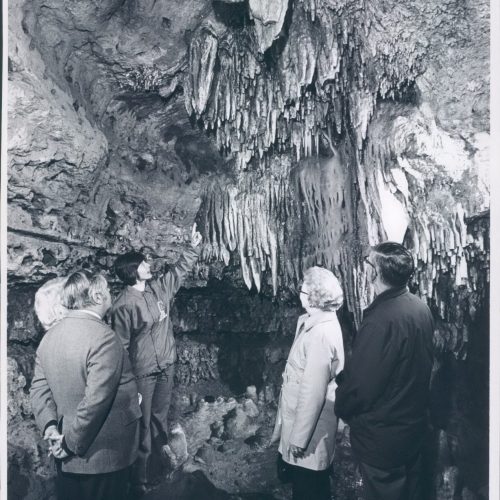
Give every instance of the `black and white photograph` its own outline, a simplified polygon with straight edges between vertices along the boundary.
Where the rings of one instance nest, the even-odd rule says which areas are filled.
[[[499,500],[500,428],[500,341],[490,336],[490,322],[500,321],[493,285],[495,236],[490,224],[495,150],[500,155],[494,120],[495,42],[500,8],[488,0],[10,0],[3,3],[1,274],[1,500]]]

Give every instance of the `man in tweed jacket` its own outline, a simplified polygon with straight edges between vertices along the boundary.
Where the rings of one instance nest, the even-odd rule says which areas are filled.
[[[126,497],[130,467],[137,457],[140,411],[137,387],[127,354],[115,333],[101,320],[112,303],[106,279],[101,275],[90,276],[83,272],[77,272],[69,277],[63,289],[63,302],[70,311],[63,319],[49,330],[42,340],[37,351],[34,376],[31,388],[31,401],[37,424],[51,444],[51,451],[57,459],[56,487],[58,500],[115,500],[122,500]]]

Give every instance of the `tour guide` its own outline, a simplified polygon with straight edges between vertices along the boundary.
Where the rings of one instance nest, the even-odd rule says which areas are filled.
[[[426,496],[423,490],[421,467],[422,462],[421,453],[425,435],[431,370],[433,362],[433,320],[430,310],[424,302],[408,291],[407,283],[414,271],[413,259],[408,250],[398,243],[386,242],[373,247],[369,257],[366,261],[371,270],[371,276],[377,296],[370,306],[365,310],[362,323],[353,345],[351,358],[347,361],[345,371],[337,377],[339,386],[336,392],[335,413],[349,423],[352,449],[363,478],[366,500],[424,500]]]
[[[146,493],[148,478],[148,462],[151,454],[153,441],[162,452],[167,436],[167,419],[173,385],[174,365],[176,358],[176,351],[170,314],[173,297],[180,287],[184,277],[191,269],[198,258],[198,247],[202,238],[194,224],[191,239],[191,248],[185,251],[171,271],[153,280],[149,264],[143,254],[138,252],[130,252],[117,258],[114,269],[121,281],[128,285],[119,295],[112,307],[111,314],[112,327],[122,340],[129,353],[139,392],[142,396],[142,413],[139,452],[133,475],[134,488],[137,494]]]

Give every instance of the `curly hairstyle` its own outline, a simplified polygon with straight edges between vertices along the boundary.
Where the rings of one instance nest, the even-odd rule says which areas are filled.
[[[332,272],[324,268],[315,266],[306,270],[304,277],[303,284],[307,286],[308,290],[308,301],[310,306],[326,311],[336,311],[343,303],[344,298],[342,288],[339,281]]]
[[[47,330],[53,326],[66,315],[68,311],[63,305],[62,296],[64,286],[68,278],[64,277],[58,277],[48,281],[39,288],[36,293],[34,306],[35,312],[44,330]]]

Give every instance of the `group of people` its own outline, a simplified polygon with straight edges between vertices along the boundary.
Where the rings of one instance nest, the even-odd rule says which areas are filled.
[[[38,317],[49,317],[52,324],[38,346],[30,393],[35,419],[49,445],[50,451],[57,460],[56,492],[58,500],[120,500],[140,498],[148,489],[148,467],[151,462],[153,443],[161,454],[167,454],[168,414],[173,384],[176,351],[170,312],[173,297],[198,258],[201,236],[194,225],[190,245],[173,268],[153,280],[150,258],[139,252],[129,252],[117,258],[114,267],[117,277],[126,285],[113,304],[107,281],[102,275],[78,271],[59,284],[60,297],[54,297],[57,288],[50,290],[50,304],[55,304],[56,313],[37,310]],[[60,310],[65,311],[61,320],[55,321]],[[108,312],[110,325],[102,320]],[[39,309],[48,305],[39,300]]]
[[[407,284],[413,272],[413,260],[409,251],[398,243],[386,242],[373,247],[366,261],[377,298],[365,311],[361,326],[354,340],[350,358],[345,362],[343,339],[336,312],[344,302],[342,286],[331,271],[316,266],[306,270],[299,298],[306,312],[298,320],[295,336],[284,371],[276,421],[270,444],[279,440],[279,465],[292,483],[293,500],[330,500],[330,474],[339,417],[349,424],[352,449],[362,475],[366,500],[420,500],[425,499],[421,483],[421,457],[426,427],[426,417],[432,359],[433,319],[426,304],[408,291]],[[113,303],[106,279],[101,275],[78,270],[62,283],[60,300],[67,312],[44,336],[37,351],[31,396],[35,419],[57,463],[56,491],[58,500],[122,500],[141,497],[148,489],[149,470],[153,447],[165,455],[167,446],[169,405],[172,393],[176,352],[170,313],[173,297],[198,258],[201,235],[193,228],[191,246],[171,270],[153,280],[148,257],[138,252],[129,252],[115,261],[115,273],[126,286]],[[102,320],[108,312],[110,325]]]
[[[342,289],[336,277],[328,270],[314,266],[306,271],[300,294],[301,303],[306,313],[299,318],[294,341],[287,360],[272,441],[279,441],[279,468],[292,484],[293,500],[331,500],[329,475],[335,447],[335,437],[339,418],[349,424],[351,447],[362,477],[364,500],[425,500],[427,493],[422,468],[422,457],[426,435],[430,379],[433,361],[433,319],[430,310],[422,300],[409,292],[407,285],[414,272],[413,257],[407,249],[398,243],[384,242],[372,248],[365,260],[369,279],[372,283],[376,297],[363,314],[363,320],[353,342],[351,355],[346,364],[341,330],[335,312],[343,303]]]

